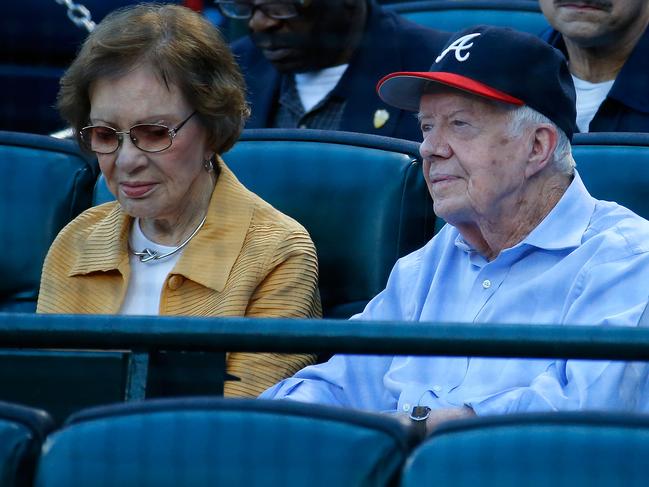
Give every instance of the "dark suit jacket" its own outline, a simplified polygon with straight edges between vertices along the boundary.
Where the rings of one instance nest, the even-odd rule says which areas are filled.
[[[649,29],[647,29],[636,45],[631,54],[618,74],[613,85],[606,98],[600,106],[589,127],[589,132],[649,132]],[[561,34],[555,30],[551,29],[541,35],[546,41],[567,55],[565,44]]]
[[[346,71],[334,90],[335,94],[346,99],[340,130],[375,134],[417,141],[421,141],[421,134],[413,114],[387,105],[380,100],[375,90],[377,82],[388,73],[399,71],[427,71],[447,41],[449,34],[424,27],[407,20],[369,1],[369,14],[364,37],[360,46],[352,58]],[[255,46],[248,36],[232,44],[232,48],[242,68],[249,91],[248,99],[252,109],[252,116],[247,124],[246,128],[258,128],[271,127],[276,108],[280,85],[280,75]],[[386,109],[390,117],[381,128],[374,128],[374,113],[380,109]]]

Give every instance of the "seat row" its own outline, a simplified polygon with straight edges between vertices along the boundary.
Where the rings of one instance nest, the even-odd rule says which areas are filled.
[[[224,381],[233,379],[225,373],[225,352],[254,352],[299,353],[309,352],[384,355],[537,358],[569,358],[589,360],[649,361],[649,313],[645,312],[638,327],[609,327],[580,325],[486,324],[477,327],[473,324],[445,323],[374,322],[286,318],[281,319],[228,318],[89,315],[39,315],[31,313],[0,313],[0,389],[2,399],[47,410],[56,424],[62,424],[68,416],[84,408],[117,402],[133,402],[151,398],[222,394]],[[649,411],[648,386],[640,381],[634,393],[637,399],[628,409],[645,413]]]
[[[86,410],[71,416],[61,428],[56,429],[45,411],[0,402],[0,479],[4,487],[137,486],[141,487],[241,485],[258,486],[395,486],[413,487],[422,485],[507,487],[512,486],[574,486],[645,485],[649,474],[649,417],[594,413],[551,413],[479,418],[450,422],[440,426],[422,443],[405,424],[388,415],[282,401],[232,400],[205,397],[147,401],[125,405],[112,405]]]
[[[240,140],[223,158],[243,183],[266,200],[304,225],[315,243],[320,264],[320,287],[325,317],[346,318],[363,309],[364,305],[384,288],[389,272],[398,258],[424,245],[444,222],[436,221],[421,169],[417,143],[364,134],[298,129],[246,129]],[[0,220],[4,228],[0,235],[0,276],[0,311],[34,312],[43,261],[50,244],[63,226],[89,206],[113,199],[102,182],[98,183],[99,171],[95,159],[80,152],[75,143],[32,134],[0,132]],[[576,135],[573,143],[578,172],[592,195],[600,199],[615,201],[630,208],[645,218],[649,217],[649,134],[596,133]]]

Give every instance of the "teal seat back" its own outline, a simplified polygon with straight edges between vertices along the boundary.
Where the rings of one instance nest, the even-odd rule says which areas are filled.
[[[410,449],[411,440],[403,426],[393,418],[382,415],[283,401],[196,399],[153,400],[134,404],[100,408],[75,415],[64,428],[49,437],[40,460],[35,485],[39,487],[67,487],[74,485],[111,487],[134,486],[142,487],[213,486],[308,486],[312,487],[355,486],[380,487],[394,481]]]
[[[5,277],[0,284],[0,311],[31,311],[35,309],[43,261],[50,245],[60,230],[79,213],[91,205],[91,196],[97,173],[94,163],[83,155],[72,141],[64,141],[45,136],[0,131],[0,220],[2,227],[0,234],[0,275]]]
[[[244,185],[281,211],[289,215],[305,226],[314,241],[318,254],[320,270],[320,288],[325,317],[346,318],[363,309],[364,305],[384,288],[390,271],[398,258],[422,246],[432,237],[434,229],[434,212],[422,173],[417,143],[370,135],[329,131],[272,129],[246,129],[238,143],[222,157]],[[95,190],[95,204],[113,199],[102,181]]]
[[[37,458],[46,435],[53,429],[53,424],[48,414],[44,411],[0,401],[0,485],[4,487],[31,487]]]
[[[561,413],[487,417],[444,424],[425,442],[414,451],[407,462],[402,475],[402,487],[420,487],[424,485],[442,485],[446,487],[520,487],[575,487],[579,486],[600,487],[618,485],[629,487],[646,486],[649,475],[649,418],[645,416],[617,416],[613,414]]]
[[[546,30],[549,26],[536,1],[519,0],[429,0],[427,1],[416,1],[386,6],[414,22],[436,29],[454,32],[467,28],[473,25],[485,24],[511,28],[537,35]]]
[[[573,141],[573,154],[577,164],[577,169],[590,193],[595,197],[599,199],[616,202],[628,208],[643,217],[649,219],[649,134],[607,133],[590,133],[588,134],[576,134]]]

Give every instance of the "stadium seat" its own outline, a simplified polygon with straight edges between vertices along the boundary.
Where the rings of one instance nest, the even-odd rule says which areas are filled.
[[[0,220],[2,227],[0,234],[0,248],[4,249],[0,257],[0,275],[5,276],[0,285],[0,311],[34,311],[39,287],[42,263],[50,245],[62,227],[83,210],[91,205],[92,190],[97,176],[96,164],[80,152],[75,143],[38,135],[6,132],[0,132]]]
[[[384,415],[285,401],[233,400],[194,398],[188,399],[155,400],[89,410],[72,416],[65,427],[47,438],[37,471],[35,487],[67,487],[73,485],[112,487],[133,486],[143,487],[190,486],[311,486],[391,486],[413,444],[411,433],[396,419]]]
[[[616,415],[612,413],[556,413],[486,417],[447,423],[439,427],[428,440],[418,447],[409,457],[402,475],[402,487],[420,487],[424,485],[442,485],[446,487],[473,487],[477,485],[485,487],[575,487],[579,486],[598,487],[621,485],[628,487],[646,486],[649,475],[649,417]]]
[[[325,317],[346,318],[363,309],[364,305],[384,288],[391,268],[398,258],[422,246],[432,237],[434,228],[434,213],[422,174],[417,143],[402,140],[363,134],[301,129],[246,129],[239,142],[223,158],[243,184],[280,210],[296,219],[306,227],[315,243],[320,263],[320,287]],[[95,204],[113,199],[101,181],[95,192]]]
[[[426,1],[415,1],[385,6],[395,11],[412,21],[432,28],[454,32],[478,24],[487,24],[513,28],[537,35],[547,29],[549,25],[542,13],[536,0],[430,0]]]
[[[5,402],[0,402],[0,486],[5,487],[31,487],[36,463],[43,442],[46,436],[53,428],[53,424],[48,414],[44,411]]]
[[[649,134],[613,133],[588,133],[584,134],[575,134],[573,142],[573,154],[577,164],[577,169],[590,193],[596,198],[616,202],[628,208],[643,217],[649,219]]]

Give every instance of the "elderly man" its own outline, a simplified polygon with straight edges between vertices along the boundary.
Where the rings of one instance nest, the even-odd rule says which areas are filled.
[[[562,50],[569,60],[569,67],[576,87],[577,115],[577,124],[580,132],[622,131],[631,132],[649,132],[649,1],[641,0],[540,0],[541,9],[554,29],[543,35],[550,44]]]
[[[649,273],[649,223],[621,206],[591,198],[575,169],[569,142],[575,129],[574,87],[562,54],[535,37],[507,29],[481,26],[459,33],[436,58],[429,72],[393,73],[380,80],[377,92],[386,103],[418,112],[423,139],[420,150],[424,163],[424,174],[438,215],[449,222],[426,246],[399,260],[391,273],[386,289],[371,301],[357,320],[402,320],[436,322],[636,325],[647,302],[647,277]],[[640,398],[636,389],[646,377],[644,365],[609,362],[475,358],[359,356],[336,355],[327,363],[306,368],[262,394],[264,398],[282,398],[378,411],[413,413],[420,419],[429,415],[429,424],[453,417],[529,411],[589,409],[637,409]]]
[[[278,127],[283,128],[308,128],[362,132],[414,140],[419,138],[418,124],[409,113],[384,104],[372,89],[377,80],[388,71],[426,70],[432,57],[446,42],[448,35],[412,23],[384,9],[371,0],[289,0],[277,1],[253,0],[217,1],[221,12],[229,18],[247,19],[250,35],[232,46],[242,68],[248,87],[252,115],[247,124],[248,128]]]

